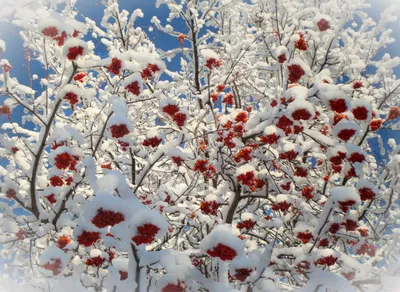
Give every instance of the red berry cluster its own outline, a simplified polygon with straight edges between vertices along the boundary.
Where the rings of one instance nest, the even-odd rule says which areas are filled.
[[[250,276],[252,269],[242,268],[235,270],[235,275],[234,273],[233,278],[242,282],[244,282],[248,276]]]
[[[200,265],[204,264],[204,260],[197,258],[198,257],[193,257],[192,260],[192,265],[196,267],[200,266]]]
[[[205,214],[210,215],[217,215],[218,209],[218,208],[222,205],[214,200],[212,201],[205,201],[201,202],[200,206],[200,210]]]
[[[10,190],[9,188],[6,192],[6,197],[10,199],[12,199],[16,198],[16,192],[15,190],[10,188]]]
[[[161,70],[156,64],[149,64],[141,73],[141,77],[144,79],[151,79],[153,76],[153,74]]]
[[[360,106],[355,108],[354,109],[353,107],[352,112],[354,116],[357,120],[366,120],[368,117],[368,113],[369,113],[368,109],[364,106]]]
[[[130,133],[130,132],[126,124],[120,124],[116,125],[112,125],[110,128],[111,132],[113,138],[121,138],[126,135]]]
[[[296,64],[294,64],[289,66],[288,65],[289,74],[288,78],[291,84],[292,83],[296,83],[301,79],[304,74],[305,76],[305,72],[301,66]]]
[[[286,181],[288,182],[282,183],[281,182],[280,186],[283,190],[288,191],[290,190],[291,185],[291,181]]]
[[[142,195],[138,197],[142,200],[141,201],[144,205],[148,205],[152,203],[152,201],[147,199],[147,195]]]
[[[300,38],[299,39],[296,43],[295,46],[295,48],[303,51],[306,51],[308,48],[307,42],[306,42],[303,34],[301,33],[299,33]]]
[[[110,169],[111,171],[112,167],[112,163],[111,162],[107,163],[101,164],[101,168],[104,169]]]
[[[126,90],[134,95],[139,96],[140,94],[140,86],[138,81],[135,81],[129,84],[125,87]]]
[[[121,150],[123,151],[127,151],[128,147],[130,146],[129,143],[122,141],[117,141],[117,143],[121,146]]]
[[[253,228],[256,224],[256,222],[251,219],[247,219],[247,220],[240,222],[237,224],[237,228],[240,229],[244,229],[249,230]]]
[[[348,110],[348,108],[346,102],[343,98],[339,98],[335,99],[329,100],[329,104],[331,108],[331,110],[336,112],[338,113],[342,113]]]
[[[119,271],[120,277],[120,281],[123,281],[127,279],[128,277],[128,272],[126,271]]]
[[[210,178],[215,175],[216,171],[215,167],[208,162],[208,161],[204,159],[200,159],[198,160],[197,160],[193,168],[194,171],[198,171],[202,173],[203,175],[204,176]]]
[[[42,30],[42,34],[51,38],[56,41],[57,41],[58,46],[63,46],[67,37],[67,35],[65,31],[63,31],[60,35],[57,28],[52,26],[48,26]]]
[[[64,97],[64,99],[68,101],[72,107],[79,102],[79,98],[78,98],[77,94],[76,94],[72,92],[68,92]]]
[[[353,89],[358,89],[362,87],[363,87],[363,82],[361,81],[357,81],[353,82]]]
[[[231,105],[233,105],[234,101],[233,100],[234,96],[233,93],[229,93],[225,95],[222,101],[224,103]]]
[[[314,198],[314,193],[313,195],[314,187],[309,185],[305,185],[304,187],[303,185],[302,191],[302,195],[305,199],[309,200]]]
[[[149,138],[143,141],[142,145],[145,146],[150,146],[154,148],[158,146],[162,141],[163,140],[157,137],[152,137],[150,138]]]
[[[122,222],[125,220],[125,216],[122,213],[116,212],[109,210],[103,210],[103,208],[97,209],[97,213],[92,220],[92,222],[95,226],[99,228],[103,228],[109,226],[113,226]]]
[[[360,234],[361,237],[368,237],[369,233],[368,229],[366,228],[358,228],[357,230]]]
[[[76,60],[76,59],[80,54],[82,57],[83,53],[83,47],[81,46],[77,46],[73,47],[70,47],[68,50],[67,58],[70,60]]]
[[[357,163],[355,162],[363,163],[361,162],[365,161],[365,155],[361,153],[355,152],[353,152],[348,159],[351,163]]]
[[[323,18],[317,22],[317,25],[320,31],[322,32],[327,30],[331,27],[329,23],[326,19]]]
[[[155,234],[156,235],[160,229],[160,228],[150,223],[146,223],[142,225],[137,227],[137,233],[139,234],[132,237],[132,241],[137,245],[145,244],[149,244],[153,242],[155,238]]]
[[[330,128],[326,125],[322,127],[320,131],[322,134],[326,136],[328,133],[329,129]]]
[[[55,141],[54,141],[51,147],[52,150],[58,149],[57,148],[65,145],[65,141],[60,141],[62,142],[58,143]]]
[[[90,258],[86,260],[85,264],[87,265],[99,267],[102,265],[105,260],[105,259],[99,256],[95,256],[97,257]]]
[[[61,35],[54,38],[52,39],[56,41],[57,41],[58,46],[63,46],[67,37],[67,36],[66,32],[62,32]]]
[[[55,187],[59,186],[63,186],[64,184],[64,180],[59,176],[55,175],[50,178],[50,184]]]
[[[161,292],[185,292],[186,290],[184,283],[181,283],[179,280],[177,284],[175,284],[169,283],[169,284],[162,288]]]
[[[204,172],[207,171],[208,167],[208,160],[202,159],[198,159],[200,160],[197,160],[194,166],[193,170],[196,171]]]
[[[73,177],[67,177],[65,180],[66,185],[71,185],[71,184],[73,181]]]
[[[182,45],[183,45],[185,39],[185,35],[183,34],[179,34],[178,39],[178,40],[181,46]]]
[[[212,257],[217,257],[224,261],[230,260],[234,259],[237,255],[237,252],[233,249],[230,247],[220,243],[219,243],[212,249],[208,249],[206,252]]]
[[[388,120],[392,120],[397,119],[400,115],[400,108],[393,106],[395,107],[391,107],[388,114]]]
[[[313,237],[313,236],[308,230],[304,232],[298,232],[297,234],[297,238],[303,242],[305,244],[309,242]]]
[[[329,228],[328,230],[331,234],[335,234],[339,231],[340,227],[340,224],[338,223],[332,223]]]
[[[163,112],[167,113],[178,126],[180,127],[184,126],[186,119],[187,119],[186,114],[183,113],[179,111],[179,107],[176,105],[172,104],[168,104],[168,105],[163,107]]]
[[[360,195],[360,198],[362,201],[371,200],[375,198],[375,193],[370,188],[364,187],[362,189],[361,187],[358,191]]]
[[[79,73],[75,75],[73,79],[78,82],[83,82],[86,75],[86,73],[82,72],[83,73]]]
[[[214,92],[210,94],[210,97],[211,99],[214,103],[218,101],[219,95],[218,93]]]
[[[350,139],[356,134],[356,130],[352,129],[344,129],[340,131],[337,136],[342,140],[344,141],[348,141]]]
[[[322,265],[324,265],[331,266],[335,264],[338,258],[333,256],[334,255],[331,255],[318,259],[317,264]]]
[[[308,172],[307,168],[304,168],[299,166],[295,166],[295,170],[294,175],[300,177],[307,177]]]
[[[239,150],[234,156],[233,154],[233,159],[234,159],[236,163],[240,163],[242,160],[247,161],[253,160],[252,159],[252,148],[248,147],[244,147],[246,148],[239,149]]]
[[[261,142],[267,144],[273,144],[277,142],[280,138],[280,136],[275,133],[273,133],[265,136],[261,136],[260,139]]]
[[[281,201],[283,202],[276,203],[272,205],[271,209],[274,211],[279,211],[279,210],[283,212],[287,211],[290,207],[292,205],[290,204],[286,201]]]
[[[217,87],[217,92],[223,92],[224,91],[226,86],[224,85],[226,84],[218,84]]]
[[[57,241],[57,244],[55,245],[61,249],[63,249],[72,241],[71,238],[65,235],[61,235]]]
[[[292,150],[287,151],[279,154],[279,157],[280,159],[293,160],[297,157],[299,153],[292,149]]]
[[[63,152],[65,153],[61,153],[55,156],[55,166],[59,169],[64,169],[62,170],[68,169],[72,171],[76,171],[76,168],[77,160],[79,160],[79,157],[77,156],[72,155],[67,152]]]
[[[251,189],[250,190],[254,191],[257,189],[261,189],[265,184],[263,181],[255,177],[255,175],[253,171],[248,171],[250,172],[243,173],[238,176],[237,177],[238,182],[242,184],[243,185],[247,186]]]
[[[338,201],[339,205],[340,205],[340,209],[345,213],[349,210],[348,209],[352,207],[356,202],[353,200],[348,200],[346,201]]]
[[[294,134],[298,134],[302,132],[304,128],[303,126],[299,125],[294,125],[293,130]]]
[[[332,125],[334,126],[342,120],[344,120],[342,119],[348,120],[347,116],[343,114],[339,114],[335,112],[333,121]]]
[[[292,117],[293,119],[298,121],[301,120],[309,120],[312,116],[310,112],[306,109],[298,109],[292,113]]]
[[[183,161],[184,161],[181,157],[177,156],[173,156],[174,157],[171,157],[172,160],[177,166],[181,166]]]
[[[286,55],[284,54],[282,54],[277,57],[278,62],[282,64],[283,63],[287,60]]]
[[[211,58],[207,60],[205,65],[208,69],[212,70],[213,68],[217,68],[221,66],[222,64],[222,60],[216,60],[215,58]]]
[[[185,122],[187,118],[186,114],[179,112],[177,113],[173,116],[174,123],[175,122],[179,127],[183,127]]]
[[[377,249],[376,246],[372,245],[370,245],[366,242],[364,242],[356,252],[359,255],[364,255],[366,254],[370,256],[371,257],[375,256],[376,250]]]
[[[357,222],[351,219],[346,219],[345,221],[340,224],[345,227],[346,231],[355,231],[358,226]]]
[[[179,107],[177,105],[171,104],[167,104],[169,105],[164,106],[162,109],[164,113],[166,113],[172,117],[175,113],[179,112]]]
[[[371,131],[376,131],[381,127],[383,123],[382,119],[375,119],[371,121],[369,126],[370,126]]]
[[[17,233],[15,234],[17,239],[20,240],[21,240],[25,239],[27,235],[25,231],[23,229],[19,229]]]
[[[329,240],[326,238],[324,238],[320,240],[318,244],[318,247],[325,247],[329,246]]]
[[[293,125],[293,121],[288,118],[284,115],[280,117],[276,125],[276,127],[277,127],[283,131],[286,135],[288,135],[292,133],[292,129],[291,126]]]
[[[107,66],[108,71],[112,72],[113,74],[117,75],[121,72],[120,71],[122,64],[121,60],[120,60],[117,58],[112,58],[112,59],[111,63]]]
[[[100,233],[98,232],[93,232],[84,230],[78,237],[78,243],[86,247],[89,247],[100,239]]]
[[[49,262],[43,265],[42,267],[47,270],[52,271],[53,275],[55,276],[61,273],[62,267],[62,263],[60,259],[59,258],[53,259],[52,257]]]
[[[304,260],[304,261],[299,262],[297,265],[297,269],[296,271],[301,274],[302,274],[306,273],[304,272],[310,270],[310,264],[309,262]]]
[[[239,122],[246,123],[248,120],[248,113],[244,111],[236,115],[235,120],[235,121],[239,123]]]
[[[56,27],[51,26],[44,28],[42,31],[43,35],[50,37],[52,37],[52,38],[57,36],[58,35],[58,31]]]
[[[352,165],[351,168],[350,168],[345,176],[345,177],[347,180],[353,177],[358,177],[358,176],[354,167]]]
[[[55,197],[55,194],[51,194],[44,197],[48,200],[48,202],[51,204],[55,204],[57,201]]]

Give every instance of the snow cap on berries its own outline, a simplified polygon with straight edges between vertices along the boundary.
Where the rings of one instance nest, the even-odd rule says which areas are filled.
[[[220,224],[215,227],[200,243],[200,250],[204,253],[206,253],[223,261],[227,260],[231,260],[237,257],[242,255],[244,251],[244,242],[236,236],[240,235],[237,229],[233,228],[229,225],[225,224]]]

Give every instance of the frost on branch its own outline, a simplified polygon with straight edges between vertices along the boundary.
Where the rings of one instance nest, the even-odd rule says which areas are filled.
[[[395,74],[400,59],[384,51],[394,40],[385,25],[395,20],[396,10],[390,7],[376,23],[365,12],[365,1],[221,1],[156,1],[156,6],[167,10],[168,17],[145,15],[139,8],[131,12],[122,1],[103,0],[104,12],[98,24],[74,6],[75,1],[8,1],[1,10],[0,17],[21,28],[24,51],[18,62],[11,61],[9,45],[0,40],[0,93],[4,98],[0,106],[1,129],[0,146],[1,203],[0,230],[1,255],[12,278],[49,292],[66,290],[114,292],[133,291],[299,291],[318,287],[338,291],[352,287],[360,291],[374,291],[385,286],[385,277],[398,277],[399,232],[398,228],[399,148],[394,139],[387,140],[385,130],[399,130],[399,82]],[[168,34],[168,46],[158,46],[162,34]],[[29,69],[22,78],[17,68]]]

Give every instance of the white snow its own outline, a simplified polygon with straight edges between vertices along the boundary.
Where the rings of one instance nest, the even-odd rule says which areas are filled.
[[[290,88],[286,90],[285,95],[286,99],[288,100],[291,98],[296,99],[294,100],[298,99],[307,100],[308,88],[300,85],[296,85],[296,86]]]
[[[220,59],[219,58],[219,55],[217,53],[210,49],[204,49],[200,51],[201,54],[204,59],[207,60],[214,58],[216,60]]]
[[[241,166],[236,169],[236,174],[235,172],[236,177],[241,176],[239,175],[244,174],[248,172],[254,172],[252,173],[256,174],[256,171],[254,166],[249,164],[246,164]]]
[[[314,292],[320,290],[328,290],[334,292],[356,292],[355,288],[346,279],[331,272],[318,269],[318,270],[313,271],[308,282],[306,286],[302,288],[299,292]]]
[[[349,201],[347,200],[352,200],[356,202],[356,204],[360,204],[361,203],[360,198],[357,192],[353,189],[349,187],[335,187],[331,189],[331,195],[333,200],[337,202],[341,201],[342,202]]]
[[[6,50],[6,44],[1,38],[0,40],[0,52],[4,53]]]

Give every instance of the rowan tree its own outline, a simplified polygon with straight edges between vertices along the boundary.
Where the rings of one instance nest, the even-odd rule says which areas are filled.
[[[269,0],[157,1],[156,6],[165,5],[170,11],[168,19],[152,18],[151,29],[172,36],[174,49],[162,50],[153,44],[146,29],[135,24],[142,10],[127,11],[115,0],[104,1],[104,16],[100,24],[77,13],[74,0],[12,2],[4,7],[7,20],[20,27],[25,53],[20,62],[36,64],[38,72],[29,71],[31,84],[20,84],[7,57],[6,43],[0,42],[2,72],[0,76],[2,103],[0,114],[9,120],[1,125],[1,156],[6,163],[0,167],[3,214],[0,219],[2,258],[7,259],[6,269],[13,278],[40,291],[163,291],[326,291],[377,291],[384,288],[384,277],[399,275],[399,200],[400,148],[393,139],[384,140],[383,129],[398,129],[400,82],[392,71],[400,62],[400,58],[381,53],[385,46],[394,41],[385,25],[395,19],[393,6],[385,11],[377,24],[362,10],[368,5],[362,0],[315,1]],[[171,60],[180,65],[178,70],[171,69]],[[172,27],[176,18],[184,25]]]

